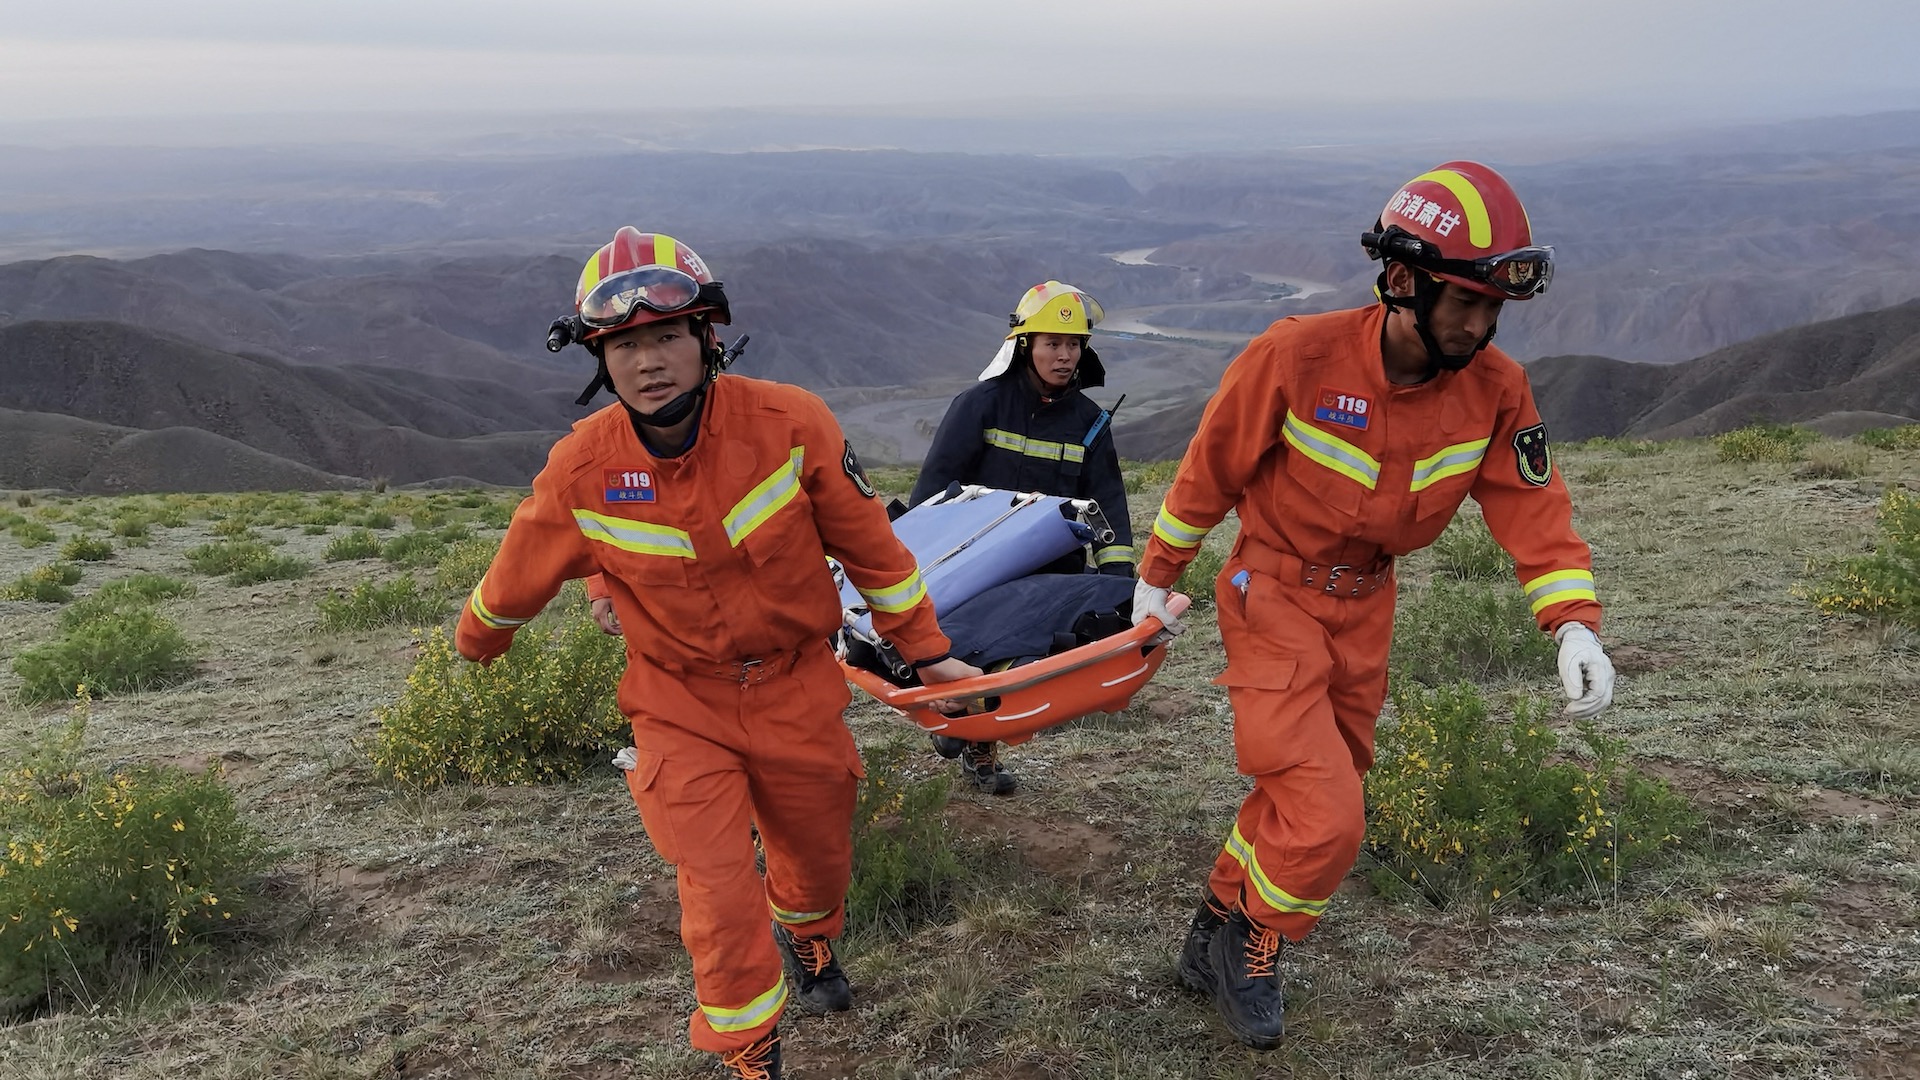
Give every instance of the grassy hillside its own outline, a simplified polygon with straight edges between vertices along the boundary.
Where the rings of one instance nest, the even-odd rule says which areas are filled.
[[[1890,482],[1920,489],[1920,451],[1826,442],[1770,462],[1725,461],[1712,443],[1571,446],[1560,455],[1610,612],[1605,634],[1622,679],[1599,730],[1625,741],[1632,762],[1670,781],[1707,816],[1706,832],[1666,859],[1567,895],[1440,908],[1376,891],[1379,867],[1364,856],[1318,932],[1288,955],[1289,1042],[1270,1056],[1245,1052],[1171,971],[1186,919],[1248,781],[1235,773],[1212,607],[1202,604],[1160,675],[1127,712],[1053,729],[1007,755],[1025,783],[1010,800],[955,793],[943,811],[963,868],[948,900],[898,928],[860,927],[842,949],[857,995],[853,1014],[786,1021],[788,1071],[798,1077],[1897,1077],[1920,1069],[1920,635],[1897,626],[1823,616],[1793,591],[1872,543],[1874,506]],[[114,578],[149,570],[193,581],[197,595],[159,602],[201,652],[194,677],[169,690],[97,700],[87,742],[96,760],[218,768],[280,853],[265,894],[232,944],[180,970],[99,987],[100,1001],[10,1027],[0,1039],[0,1074],[25,1077],[705,1077],[708,1059],[684,1048],[692,978],[677,939],[672,875],[647,846],[629,798],[611,766],[568,784],[414,791],[379,778],[368,758],[377,709],[400,693],[422,639],[412,627],[321,633],[316,605],[330,591],[411,574],[450,617],[458,589],[432,565],[434,531],[497,537],[504,494],[368,494],[1,501],[0,582],[47,563],[75,534],[109,535],[116,520],[149,519],[147,535],[82,568],[78,600]],[[950,770],[909,727],[869,702],[849,715],[874,774],[910,786]],[[308,575],[241,586],[190,571],[187,551],[247,529],[270,551],[314,563]],[[0,659],[56,635],[64,604],[0,600]],[[1439,558],[1429,552],[1404,562],[1401,630],[1417,638]],[[1481,684],[1495,708],[1559,694],[1549,664]],[[324,556],[359,527],[419,567]],[[0,735],[42,731],[64,714],[60,704],[0,707]],[[1163,465],[1137,476],[1136,522],[1156,507],[1169,473]],[[0,663],[0,695],[21,686]]]

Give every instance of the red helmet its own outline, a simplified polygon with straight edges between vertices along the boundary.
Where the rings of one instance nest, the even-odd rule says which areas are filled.
[[[1386,204],[1372,232],[1363,235],[1362,243],[1371,258],[1402,262],[1469,289],[1501,299],[1526,299],[1545,291],[1552,276],[1553,248],[1533,244],[1527,212],[1505,179],[1487,165],[1469,161],[1449,161],[1408,181]]]
[[[662,233],[642,233],[630,226],[621,226],[611,242],[601,247],[585,264],[577,285],[575,305],[581,331],[577,340],[586,341],[651,322],[704,313],[715,323],[730,324],[730,309],[721,283],[715,280],[703,260],[691,248]]]

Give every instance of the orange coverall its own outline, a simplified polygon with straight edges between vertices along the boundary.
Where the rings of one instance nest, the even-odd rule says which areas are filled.
[[[841,605],[825,556],[837,558],[872,608],[876,625],[910,661],[938,658],[948,650],[911,553],[899,544],[834,418],[820,399],[796,387],[722,374],[711,387],[695,445],[674,459],[651,454],[617,403],[583,420],[556,444],[460,619],[456,643],[463,656],[485,662],[506,650],[516,627],[535,617],[567,580],[603,572],[628,649],[618,704],[631,721],[639,762],[627,780],[648,835],[662,858],[677,867],[682,939],[693,959],[697,1007],[690,1020],[690,1042],[701,1050],[724,1052],[748,1046],[775,1025],[788,994],[769,916],[807,936],[839,936],[851,867],[851,819],[862,766],[842,714],[850,693],[827,640],[841,626]],[[764,882],[757,871],[750,824],[758,828],[766,866]]]
[[[1204,413],[1159,513],[1139,574],[1149,584],[1170,588],[1209,531],[1234,509],[1242,528],[1217,581],[1218,619],[1228,664],[1215,683],[1229,687],[1238,770],[1256,779],[1209,879],[1215,899],[1295,941],[1308,934],[1355,861],[1365,830],[1362,778],[1373,762],[1374,727],[1384,701],[1395,592],[1390,559],[1433,543],[1470,493],[1480,505],[1492,534],[1513,557],[1539,626],[1548,633],[1569,620],[1600,627],[1588,548],[1571,526],[1571,499],[1548,455],[1546,436],[1522,368],[1491,346],[1463,370],[1404,387],[1386,380],[1380,344],[1386,308],[1376,306],[1283,320],[1255,338],[1230,365]],[[1244,569],[1246,589],[1231,583]]]

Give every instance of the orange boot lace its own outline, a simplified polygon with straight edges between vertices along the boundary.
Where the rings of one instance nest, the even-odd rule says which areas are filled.
[[[811,975],[819,977],[834,959],[828,943],[824,937],[812,937],[808,938],[794,937],[791,942],[796,956]]]
[[[1281,936],[1278,932],[1255,924],[1252,935],[1248,938],[1245,955],[1247,976],[1251,978],[1274,976],[1277,957],[1280,949]]]
[[[778,1034],[769,1034],[744,1049],[721,1055],[721,1063],[735,1080],[771,1080],[774,1053],[778,1043]]]

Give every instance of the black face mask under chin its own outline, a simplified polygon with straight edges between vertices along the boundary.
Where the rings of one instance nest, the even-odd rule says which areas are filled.
[[[710,380],[703,380],[697,387],[678,396],[651,413],[640,413],[622,400],[622,405],[635,423],[654,428],[669,428],[685,420],[696,411],[703,399]]]
[[[1442,282],[1416,269],[1414,273],[1414,296],[1410,299],[1391,294],[1387,282],[1387,273],[1383,270],[1377,282],[1377,289],[1382,300],[1390,310],[1410,309],[1415,317],[1415,329],[1425,349],[1429,362],[1429,377],[1441,371],[1458,371],[1467,367],[1478,353],[1492,342],[1498,325],[1491,326],[1469,353],[1462,355],[1444,353],[1428,325],[1431,311],[1444,287]]]

